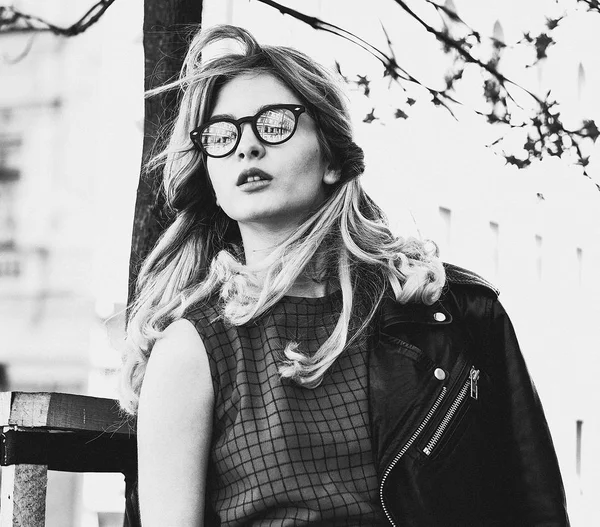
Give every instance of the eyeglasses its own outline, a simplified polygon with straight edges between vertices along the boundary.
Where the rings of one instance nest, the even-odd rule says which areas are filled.
[[[230,155],[237,147],[241,138],[241,125],[247,122],[251,123],[253,132],[259,140],[269,145],[281,144],[289,140],[294,134],[296,130],[299,116],[307,110],[303,105],[278,104],[263,107],[256,115],[235,119],[220,117],[212,119],[190,132],[190,138],[197,149],[210,157],[219,158]]]

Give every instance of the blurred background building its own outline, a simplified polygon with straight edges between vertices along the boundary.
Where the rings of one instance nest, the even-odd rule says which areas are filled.
[[[473,269],[496,284],[516,327],[524,353],[546,409],[563,472],[574,527],[600,524],[600,513],[594,499],[600,493],[600,459],[593,445],[600,440],[599,395],[595,389],[594,357],[600,347],[597,333],[600,255],[600,157],[596,150],[589,171],[595,181],[582,176],[580,170],[558,159],[539,163],[521,171],[505,166],[504,159],[485,148],[497,134],[467,108],[459,111],[459,122],[422,100],[412,107],[408,120],[396,120],[386,115],[394,96],[374,59],[351,44],[314,30],[253,0],[204,0],[204,24],[231,23],[248,28],[262,42],[295,46],[329,66],[338,60],[346,76],[366,75],[373,80],[370,100],[357,89],[349,89],[358,142],[366,151],[367,170],[362,183],[384,209],[397,233],[435,239],[445,260]],[[114,371],[118,368],[123,331],[131,224],[139,169],[143,122],[142,5],[116,1],[97,24],[78,37],[66,39],[38,33],[0,34],[0,390],[58,391],[116,397]],[[381,20],[390,35],[400,62],[426,82],[440,83],[439,71],[447,62],[434,38],[421,33],[390,0],[359,1],[333,0],[287,0],[285,4],[345,28],[386,50]],[[592,96],[600,92],[600,71],[592,38],[600,30],[598,17],[580,16],[561,27],[559,41],[547,58],[518,79],[539,94],[551,88],[564,103],[563,115],[574,123],[583,116],[600,121],[599,101]],[[50,527],[98,527],[121,524],[122,482],[118,476],[50,473],[46,524]],[[545,23],[546,2],[449,0],[445,3],[481,32],[514,44],[523,32]],[[46,2],[20,0],[14,6],[63,26],[72,24],[88,6],[74,1]],[[477,101],[474,87],[478,71],[468,70],[458,88],[461,99]],[[524,58],[506,52],[504,72],[521,72]],[[374,106],[379,119],[367,125],[361,121]]]
[[[115,396],[114,381],[109,374],[118,367],[120,356],[116,346],[110,346],[106,321],[122,309],[126,300],[128,255],[143,128],[143,104],[142,5],[117,1],[98,24],[73,39],[58,38],[49,33],[0,33],[0,335],[1,389],[64,392]],[[122,513],[121,477],[89,476],[49,472],[47,526],[60,527],[108,524],[114,513]],[[15,8],[37,15],[60,26],[69,26],[92,5],[74,1],[47,2],[15,2]],[[108,323],[109,328],[122,326],[122,316]]]

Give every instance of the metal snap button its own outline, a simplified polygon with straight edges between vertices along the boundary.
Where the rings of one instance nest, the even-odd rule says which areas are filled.
[[[442,369],[440,368],[436,368],[434,371],[434,376],[439,380],[445,380],[446,376],[446,372]]]
[[[433,316],[436,321],[438,322],[442,322],[446,320],[446,316],[444,313],[440,312],[436,312]]]

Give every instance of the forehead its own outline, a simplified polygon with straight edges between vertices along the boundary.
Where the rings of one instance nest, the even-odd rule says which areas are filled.
[[[222,87],[218,94],[212,115],[225,114],[238,118],[254,114],[260,107],[271,104],[301,104],[299,98],[281,81],[272,75],[263,73],[264,74],[246,74],[240,75],[229,81]]]

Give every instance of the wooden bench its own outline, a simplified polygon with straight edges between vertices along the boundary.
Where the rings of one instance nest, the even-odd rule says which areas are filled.
[[[133,495],[136,476],[136,449],[135,426],[120,410],[116,400],[60,393],[0,392],[0,456],[1,476],[0,527],[41,527],[45,525],[47,470],[75,472],[119,472],[125,474],[127,499]],[[136,526],[138,520],[133,519],[135,504],[128,503],[125,525]]]

